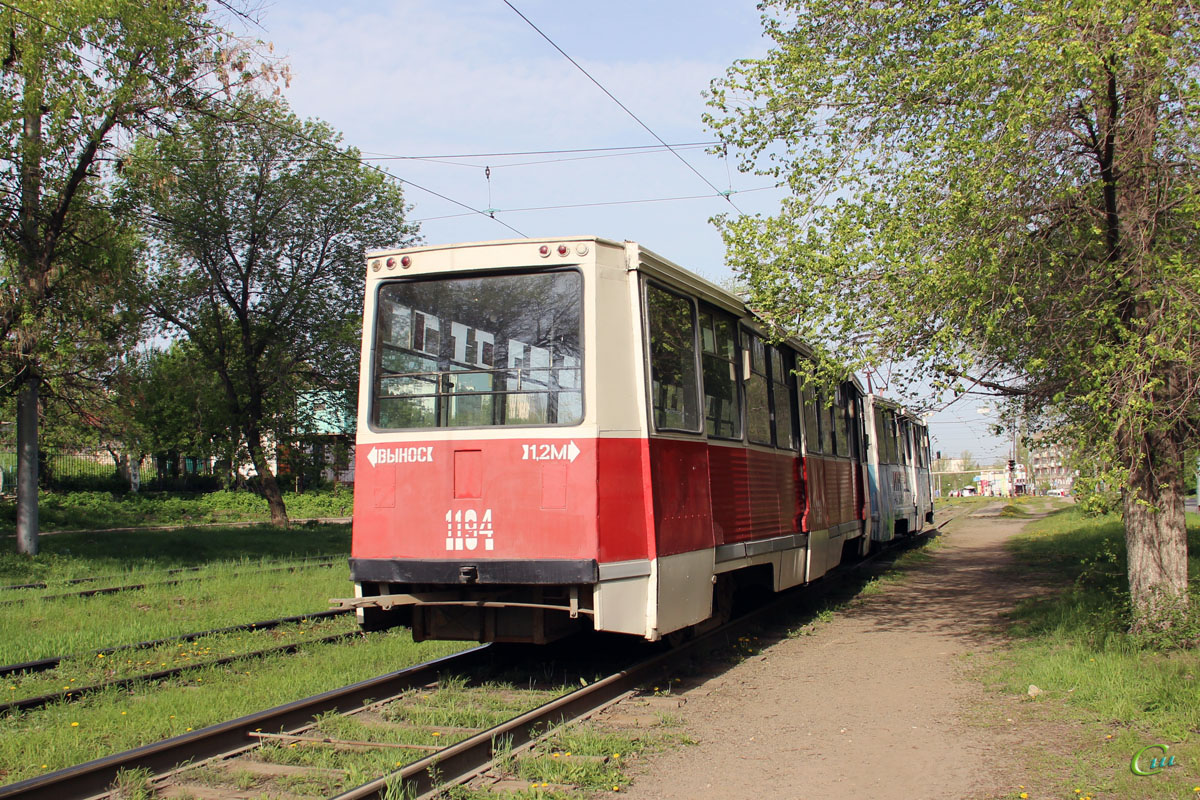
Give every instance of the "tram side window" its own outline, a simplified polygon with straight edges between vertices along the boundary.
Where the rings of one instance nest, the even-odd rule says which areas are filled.
[[[819,391],[816,395],[817,410],[821,429],[821,443],[820,452],[831,456],[834,452],[834,432],[833,427],[835,406],[827,404],[824,394]]]
[[[699,390],[696,362],[696,337],[695,310],[691,300],[651,285],[646,286],[647,325],[648,329],[652,412],[656,430],[700,431]]]
[[[750,372],[746,383],[747,427],[748,437],[751,442],[770,445],[772,443],[768,379],[767,372],[766,349],[762,339],[757,335],[747,332],[746,339],[750,354]]]
[[[875,448],[876,454],[881,464],[888,462],[888,429],[886,420],[884,420],[883,409],[875,407]]]
[[[878,446],[879,458],[882,463],[897,464],[895,419],[893,413],[886,409],[876,409],[876,420],[877,434],[880,440]]]
[[[792,374],[794,354],[790,351],[772,347],[770,351],[771,355],[772,405],[777,447],[794,450],[798,448],[798,436],[794,422],[795,394],[795,380]]]
[[[807,453],[821,453],[821,435],[818,406],[813,391],[807,388],[802,391],[802,398],[805,434],[805,448]]]
[[[738,384],[737,327],[735,320],[714,310],[705,309],[700,312],[700,321],[706,432],[710,437],[740,440],[742,436],[740,401]]]
[[[846,457],[850,456],[849,425],[847,399],[847,393],[843,388],[839,388],[836,393],[834,403],[831,410],[835,423],[835,439],[836,455]]]

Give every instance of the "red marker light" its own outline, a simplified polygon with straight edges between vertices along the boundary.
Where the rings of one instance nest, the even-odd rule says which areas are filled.
[[[569,252],[569,248],[564,244],[560,244],[557,249],[558,256],[566,256]]]
[[[393,257],[389,257],[386,262],[387,269],[394,269],[396,265],[396,259]]]
[[[550,249],[548,245],[543,245],[539,247],[538,253],[543,257],[547,257],[550,253]]]
[[[406,269],[410,267],[412,263],[411,257],[406,255],[401,258],[401,266]]]

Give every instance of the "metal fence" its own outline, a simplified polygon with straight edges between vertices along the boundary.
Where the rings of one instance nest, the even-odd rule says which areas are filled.
[[[140,489],[213,489],[219,482],[207,460],[163,455],[143,458],[140,464],[121,466],[112,452],[102,449],[60,448],[42,448],[39,452],[39,485],[45,489],[60,491],[127,491],[135,480]],[[17,459],[15,448],[0,449],[0,492],[15,492]]]

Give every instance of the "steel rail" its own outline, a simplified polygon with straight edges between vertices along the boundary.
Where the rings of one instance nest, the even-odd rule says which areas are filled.
[[[332,609],[313,613],[196,632],[177,636],[88,651],[82,655],[107,655],[128,650],[144,649],[177,642],[188,642],[208,636],[242,631],[269,630],[285,624],[325,618],[351,613],[352,609]],[[68,655],[51,657],[15,664],[0,666],[0,678],[23,672],[35,673],[54,669],[64,660],[75,656]]]
[[[400,782],[405,792],[402,796],[420,800],[437,797],[449,786],[462,782],[487,770],[500,748],[506,753],[516,753],[526,749],[556,727],[589,715],[631,694],[654,673],[684,656],[683,650],[663,653],[554,700],[501,724],[481,732],[386,775],[338,795],[334,800],[361,800],[384,797],[389,785]]]
[[[399,769],[337,796],[334,800],[384,799],[389,786],[400,782],[413,800],[433,800],[448,787],[486,771],[499,748],[509,753],[526,750],[553,727],[590,715],[630,694],[659,671],[682,661],[734,643],[737,633],[788,607],[818,600],[836,587],[835,581],[822,580],[808,591],[798,586],[755,610],[667,652],[661,653]],[[0,800],[60,800],[64,797],[88,797],[107,793],[120,770],[143,768],[162,775],[185,762],[198,762],[246,747],[253,734],[269,728],[279,730],[304,724],[319,713],[344,711],[433,681],[444,668],[467,669],[511,660],[515,650],[499,650],[495,644],[483,646],[207,728],[6,786],[0,786]],[[937,528],[928,528],[856,562],[845,565],[825,577],[836,578],[857,572],[899,549],[906,549],[938,534]]]
[[[54,702],[79,700],[83,696],[107,689],[124,689],[138,684],[177,676],[190,671],[274,655],[294,653],[305,645],[332,643],[363,635],[357,630],[277,646],[233,655],[214,660],[204,661],[85,686],[75,687],[64,691],[0,703],[0,714],[41,708]]]
[[[505,659],[506,651],[489,644],[468,650],[307,698],[140,747],[0,787],[0,800],[58,800],[90,797],[108,792],[120,771],[145,768],[155,774],[167,772],[185,762],[205,760],[243,747],[253,740],[249,734],[263,730],[281,730],[302,725],[321,713],[340,712],[361,706],[368,700],[376,700],[433,682],[444,670],[477,668]]]
[[[32,601],[43,601],[114,594],[129,591],[133,591],[162,586],[170,586],[206,580],[207,576],[194,577],[115,586],[32,597],[27,596],[4,600],[0,600],[0,605],[14,605]],[[333,567],[339,562],[333,561],[293,565],[269,567],[268,568],[237,571],[229,574],[230,577],[271,572],[292,572],[311,567]]]
[[[388,774],[338,795],[331,800],[383,800],[390,786],[400,789],[405,797],[414,800],[435,800],[450,786],[462,783],[486,771],[500,749],[506,754],[515,754],[530,747],[558,726],[586,717],[630,695],[660,673],[681,662],[733,643],[740,632],[757,624],[784,608],[819,599],[835,587],[833,582],[822,582],[815,593],[800,587],[782,594],[771,602],[668,651],[661,653],[492,728],[481,732]],[[907,549],[936,534],[936,529],[929,528],[835,572],[831,577],[845,577],[900,549]]]

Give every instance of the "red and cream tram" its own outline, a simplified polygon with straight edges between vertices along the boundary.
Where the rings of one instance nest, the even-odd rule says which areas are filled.
[[[817,579],[851,553],[864,553],[884,523],[898,515],[872,509],[872,476],[879,474],[871,401],[852,380],[828,400],[797,391],[792,365],[807,352],[801,343],[771,344],[763,327],[735,296],[633,243],[576,237],[420,247],[368,253],[351,569],[359,620],[367,629],[410,624],[416,639],[545,642],[583,627],[655,639],[727,616],[735,584],[755,581],[775,591]],[[908,446],[927,446],[927,438],[913,439],[910,426]],[[902,532],[919,529],[920,516]]]

